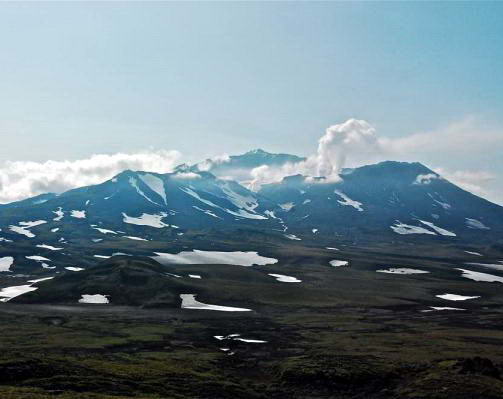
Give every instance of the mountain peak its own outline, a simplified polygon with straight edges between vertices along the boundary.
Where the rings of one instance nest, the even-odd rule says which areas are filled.
[[[267,152],[260,148],[256,148],[258,149],[253,149],[244,154],[247,155],[247,154],[251,155],[253,154],[266,155],[272,155],[271,153]]]
[[[124,177],[130,177],[134,175],[136,175],[136,171],[130,170],[131,169],[127,169],[120,172],[111,178],[110,180],[115,181],[119,180]]]

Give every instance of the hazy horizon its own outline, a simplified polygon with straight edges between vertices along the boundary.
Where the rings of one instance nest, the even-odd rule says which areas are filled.
[[[0,134],[4,141],[0,151],[0,203],[27,195],[16,191],[22,181],[24,193],[60,190],[60,176],[69,172],[89,174],[78,184],[104,179],[114,170],[139,165],[157,170],[225,154],[240,154],[254,148],[309,157],[318,152],[318,140],[326,134],[326,129],[355,117],[371,125],[374,136],[369,146],[350,148],[344,162],[349,167],[386,159],[423,163],[471,192],[503,205],[503,165],[500,154],[503,143],[502,88],[503,32],[498,16],[503,10],[502,3],[359,3],[4,3],[0,5],[0,33],[2,96],[0,103]]]

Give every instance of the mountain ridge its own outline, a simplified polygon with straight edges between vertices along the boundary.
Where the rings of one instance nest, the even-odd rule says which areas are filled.
[[[42,243],[56,247],[67,240],[100,240],[129,235],[147,240],[174,240],[185,235],[211,231],[218,236],[227,231],[257,231],[281,240],[312,241],[328,240],[332,237],[346,238],[358,242],[409,240],[460,241],[498,241],[503,234],[503,208],[458,187],[419,162],[384,161],[380,163],[342,170],[340,181],[325,181],[322,177],[310,178],[300,175],[287,176],[278,182],[264,185],[255,193],[236,181],[221,178],[208,171],[195,170],[193,166],[179,165],[174,172],[166,173],[126,170],[99,184],[75,188],[58,195],[46,194],[0,207],[0,245],[6,246],[10,242],[46,240]],[[266,156],[269,160],[271,154],[261,150],[244,154]]]

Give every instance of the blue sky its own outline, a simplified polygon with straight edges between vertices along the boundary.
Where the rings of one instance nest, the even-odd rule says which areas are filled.
[[[452,2],[270,3],[120,3],[0,3],[0,162],[86,159],[92,155],[155,149],[179,150],[184,161],[225,153],[237,153],[256,148],[307,155],[316,151],[317,141],[327,127],[353,117],[368,121],[381,137],[397,140],[423,135],[404,144],[407,149],[394,151],[395,158],[423,162],[478,187],[490,198],[503,203],[503,115],[503,2]]]

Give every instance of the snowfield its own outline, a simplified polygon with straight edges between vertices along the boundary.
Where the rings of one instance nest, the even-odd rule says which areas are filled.
[[[81,218],[79,219],[86,218],[86,211],[84,210],[71,210],[71,212],[70,216],[76,218]]]
[[[85,270],[84,268],[76,267],[69,266],[64,268],[67,270],[76,272]]]
[[[28,292],[34,291],[38,288],[36,287],[32,287],[30,283],[30,285],[25,285],[6,287],[1,289],[0,292],[0,302],[6,302],[13,298],[21,295]]]
[[[399,274],[403,274],[407,275],[414,274],[425,274],[429,273],[428,271],[420,270],[421,269],[403,268],[390,268],[388,269],[383,269],[377,270],[375,271],[380,273]]]
[[[124,223],[132,224],[136,225],[147,226],[156,228],[160,228],[169,227],[169,225],[164,223],[161,219],[167,216],[167,213],[163,212],[157,214],[150,214],[144,213],[139,217],[133,217],[129,216],[125,213],[122,213]]]
[[[348,261],[340,260],[332,260],[328,263],[332,266],[335,267],[349,266],[349,262]]]
[[[464,277],[475,281],[486,282],[498,282],[503,283],[503,277],[496,276],[486,273],[477,272],[469,270],[458,268],[455,269],[458,270],[462,272],[462,277]]]
[[[285,237],[291,240],[296,240],[300,241],[301,239],[295,235],[293,234],[284,234]]]
[[[164,182],[158,177],[152,174],[147,173],[142,175],[140,174],[139,176],[142,181],[153,191],[159,195],[163,200],[165,205],[166,204],[167,206],[167,198],[164,186]]]
[[[30,221],[26,222],[22,221],[18,223],[18,226],[13,225],[9,226],[10,230],[21,235],[25,235],[26,237],[31,238],[37,236],[28,229],[32,228],[48,222],[44,220],[38,220],[36,221]]]
[[[301,280],[294,277],[288,276],[287,275],[275,274],[269,273],[268,275],[273,277],[277,279],[276,280],[280,282],[291,283],[296,283],[301,282]]]
[[[12,266],[14,262],[14,258],[9,256],[5,257],[0,257],[0,272],[8,272],[10,271],[10,267]]]
[[[78,301],[79,303],[98,304],[107,304],[110,302],[108,298],[107,299],[108,295],[94,294],[93,295],[87,294],[83,294],[79,300]]]
[[[431,222],[420,220],[420,222],[426,225],[434,230],[438,233],[445,236],[456,236],[456,234],[447,230],[446,230],[435,225]]]
[[[177,264],[228,264],[244,266],[276,264],[278,260],[274,258],[270,258],[259,255],[257,252],[251,251],[246,252],[240,251],[227,252],[221,251],[212,251],[195,250],[191,251],[183,251],[177,254],[156,252],[156,257],[151,257],[161,263],[168,264],[172,263]]]
[[[208,310],[232,312],[240,311],[251,311],[251,309],[214,305],[206,304],[199,302],[195,299],[196,294],[180,294],[180,298],[182,299],[181,308],[184,309]]]
[[[344,206],[350,206],[361,212],[365,210],[362,207],[362,203],[351,199],[347,195],[340,191],[336,190],[333,190],[335,194],[342,198],[342,200],[337,200],[338,203]]]
[[[94,229],[98,231],[103,234],[114,234],[114,235],[118,233],[112,230],[101,228],[95,227],[91,227]]]
[[[423,234],[436,235],[436,233],[425,228],[411,225],[404,224],[399,221],[396,221],[396,223],[390,227],[395,233],[403,235],[410,234]]]
[[[466,226],[473,229],[490,230],[490,228],[485,225],[480,221],[475,219],[470,218],[466,218],[465,220]]]
[[[54,251],[58,251],[64,249],[61,247],[54,247],[50,245],[43,244],[39,244],[35,246],[39,248],[48,249]]]
[[[436,295],[436,297],[447,300],[454,301],[462,301],[472,299],[476,299],[481,297],[479,296],[466,296],[454,294],[443,294],[439,295]]]

